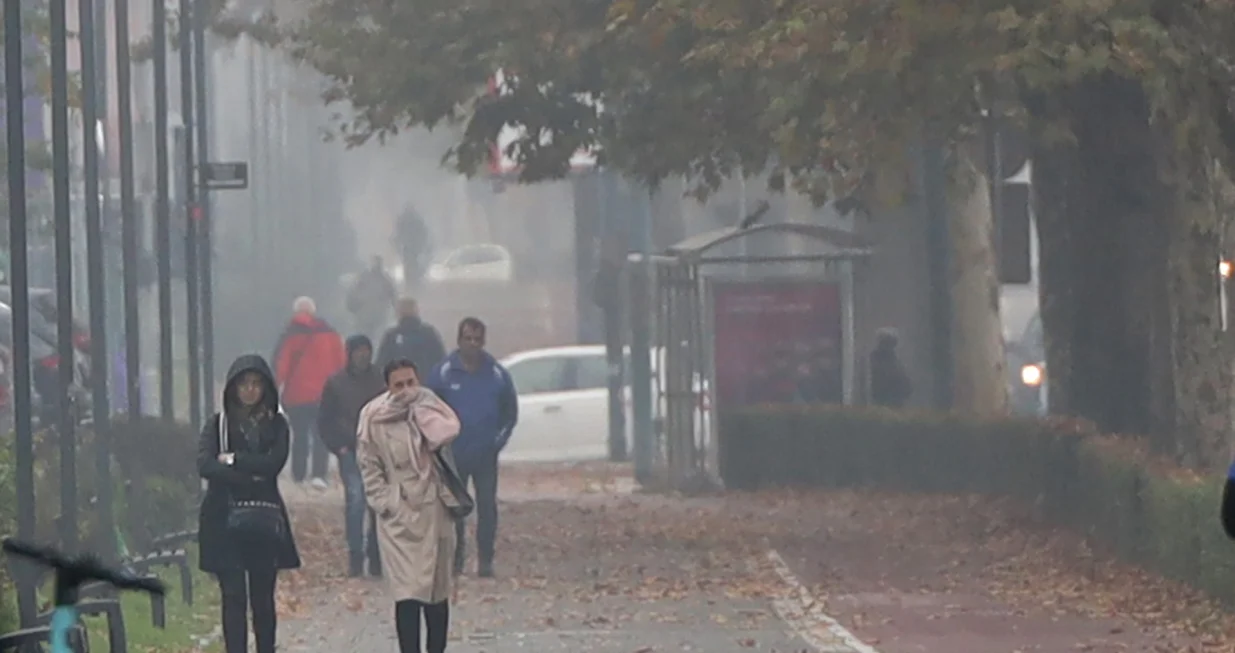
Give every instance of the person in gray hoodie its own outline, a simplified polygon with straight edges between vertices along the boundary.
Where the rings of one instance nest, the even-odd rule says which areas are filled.
[[[345,519],[349,558],[349,574],[355,578],[364,572],[364,563],[367,555],[370,575],[381,576],[381,564],[377,543],[375,518],[371,510],[366,510],[364,488],[356,456],[356,443],[360,412],[366,404],[387,389],[380,370],[373,364],[373,349],[371,340],[366,335],[354,335],[346,340],[347,363],[345,368],[331,376],[324,387],[318,417],[318,432],[327,448],[338,458],[340,476],[345,490]],[[367,541],[364,533],[366,512],[370,516]]]

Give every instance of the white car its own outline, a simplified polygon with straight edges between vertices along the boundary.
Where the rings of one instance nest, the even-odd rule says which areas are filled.
[[[494,244],[475,244],[465,246],[451,251],[438,261],[432,264],[426,271],[425,278],[431,282],[454,281],[475,281],[508,282],[513,279],[513,262],[510,252],[504,247]]]
[[[579,345],[530,350],[510,355],[501,361],[509,371],[516,387],[519,403],[519,422],[501,458],[506,461],[527,462],[570,462],[607,459],[609,454],[608,435],[608,384],[609,368],[604,345]],[[655,414],[663,414],[663,400],[659,395],[664,380],[658,372],[663,350],[657,347],[652,358],[653,401]],[[632,442],[632,424],[629,379],[629,356],[627,352],[624,400],[626,410],[627,442]],[[701,408],[707,409],[706,385],[696,380],[695,390],[701,397]]]

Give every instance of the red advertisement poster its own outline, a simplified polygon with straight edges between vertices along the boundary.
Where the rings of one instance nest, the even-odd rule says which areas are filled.
[[[843,403],[843,339],[840,285],[826,282],[776,280],[772,281],[713,281],[713,293],[716,394],[719,407],[730,408],[754,404]]]

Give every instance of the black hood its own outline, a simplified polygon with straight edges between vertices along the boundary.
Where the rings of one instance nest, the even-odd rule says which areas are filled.
[[[232,386],[236,379],[247,372],[254,371],[265,377],[267,387],[263,397],[263,404],[273,412],[277,412],[279,408],[279,396],[274,374],[265,359],[257,354],[247,354],[239,357],[233,362],[227,373],[224,393],[225,401],[232,396]]]

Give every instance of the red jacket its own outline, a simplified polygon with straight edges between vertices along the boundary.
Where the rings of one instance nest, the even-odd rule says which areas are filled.
[[[280,398],[284,406],[296,406],[319,402],[326,382],[330,376],[344,367],[346,363],[346,354],[342,338],[328,323],[310,314],[301,313],[294,316],[281,337],[274,354],[276,380],[282,389]]]

